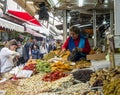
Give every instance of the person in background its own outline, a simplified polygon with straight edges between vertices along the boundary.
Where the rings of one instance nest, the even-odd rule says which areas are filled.
[[[33,44],[31,49],[31,53],[32,59],[39,59],[40,57],[40,53],[39,46],[37,44]]]
[[[57,49],[61,48],[62,44],[60,40],[57,40],[56,43],[56,47]]]
[[[1,73],[4,73],[9,71],[15,66],[14,61],[14,59],[16,59],[21,55],[19,53],[15,51],[17,47],[17,41],[15,40],[12,40],[8,41],[6,44],[5,42],[5,46],[1,49],[0,54],[1,68]]]
[[[32,43],[38,46],[40,46],[39,40],[38,42],[37,39],[34,38]],[[38,48],[39,50],[39,47]]]
[[[48,52],[55,50],[56,50],[56,44],[52,42],[50,44],[49,42],[49,47]]]
[[[56,44],[54,43],[52,43],[52,50],[56,50]]]
[[[47,48],[45,42],[42,42],[41,46],[40,47],[40,57],[43,58],[44,54],[47,54],[48,53]]]
[[[89,42],[87,38],[82,35],[83,32],[84,34],[85,30],[83,29],[78,28],[80,27],[73,25],[75,26],[71,26],[70,29],[70,36],[67,38],[62,47],[62,52],[60,53],[62,53],[68,49],[68,50],[72,52],[73,50],[78,49],[76,50],[80,53],[79,54],[80,59],[81,57],[85,57],[86,59],[86,55],[90,52],[91,48],[89,44]]]
[[[25,61],[23,57],[23,46],[21,42],[19,40],[18,45],[17,52],[20,53],[20,57],[18,59],[17,66],[21,64],[25,64]]]
[[[28,39],[28,40],[24,46],[23,49],[23,56],[26,63],[30,58],[31,54],[31,48],[33,44],[33,40],[32,39]]]

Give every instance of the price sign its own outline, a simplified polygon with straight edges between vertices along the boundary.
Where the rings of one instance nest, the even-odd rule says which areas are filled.
[[[19,78],[27,78],[31,76],[33,72],[34,71],[28,70],[21,70],[17,73],[16,77]]]

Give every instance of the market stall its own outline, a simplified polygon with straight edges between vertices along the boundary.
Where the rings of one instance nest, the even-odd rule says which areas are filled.
[[[113,36],[111,33],[107,33],[110,35],[105,35],[105,40],[102,42],[107,41],[106,48],[104,51],[102,46],[102,49],[101,46],[97,46],[96,23],[96,12],[97,11],[93,10],[94,22],[93,20],[94,26],[94,32],[92,31],[94,34],[95,39],[94,40],[94,46],[89,53],[86,58],[81,58],[80,60],[76,61],[72,61],[68,60],[69,55],[72,55],[70,51],[62,52],[64,53],[60,54],[61,50],[60,48],[57,50],[52,51],[44,56],[43,59],[29,59],[25,65],[21,65],[14,68],[11,71],[1,75],[0,80],[0,92],[4,95],[56,95],[119,95],[120,93],[120,68],[119,64],[114,64],[113,52],[115,48],[112,40]],[[95,1],[90,5],[94,5],[97,10],[97,7],[101,8],[101,5],[105,3],[99,0],[98,0],[98,4],[100,4],[100,5],[94,4],[96,3]],[[62,4],[67,2],[65,2],[61,1]],[[66,11],[65,10],[64,15],[66,15]],[[66,30],[65,26],[64,25],[64,30]],[[66,17],[64,17],[64,20],[66,20]],[[103,43],[99,45],[104,45]],[[66,32],[65,35],[63,36],[66,36]],[[71,2],[74,3],[76,2]]]
[[[44,56],[43,60],[37,59],[29,59],[27,63],[25,65],[19,66],[10,71],[9,73],[3,74],[0,83],[0,91],[2,91],[6,93],[5,95],[18,95],[18,93],[21,95],[97,95],[110,95],[111,92],[112,94],[113,89],[110,89],[110,91],[107,90],[108,86],[107,84],[109,83],[114,86],[119,83],[119,80],[116,81],[116,79],[118,79],[120,74],[119,67],[117,67],[113,69],[101,69],[96,71],[95,69],[91,68],[92,66],[90,62],[88,61],[83,60],[75,62],[73,62],[67,61],[67,57],[69,56],[70,52],[68,51],[63,54],[58,56],[58,52],[60,51],[51,51],[50,53]],[[116,91],[114,95],[119,95],[119,88],[115,87]],[[116,82],[115,83],[114,85],[113,83],[115,80]]]

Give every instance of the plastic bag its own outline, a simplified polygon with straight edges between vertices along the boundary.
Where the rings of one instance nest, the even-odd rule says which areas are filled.
[[[70,55],[68,57],[68,61],[76,62],[77,61],[81,59],[81,58],[85,58],[87,56],[83,53],[78,51],[77,48],[74,48]]]

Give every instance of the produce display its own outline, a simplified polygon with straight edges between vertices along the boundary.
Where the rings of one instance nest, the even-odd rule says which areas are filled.
[[[35,72],[36,70],[36,64],[30,64],[25,66],[24,65],[23,70],[31,70]]]
[[[106,69],[97,71],[91,75],[90,82],[91,85],[94,86],[103,86],[103,83],[108,83],[114,81],[115,81],[115,80],[120,78],[120,67],[116,67],[115,69]]]
[[[71,84],[72,86],[73,81],[73,77],[69,75],[69,76],[64,77],[52,82],[46,82],[42,81],[42,78],[44,74],[39,74],[37,75],[31,77],[31,78],[20,80],[19,84],[18,84],[17,88],[19,92],[32,93],[31,95],[35,95],[39,93],[51,91],[54,91],[62,88],[66,88],[70,86]]]
[[[81,81],[85,83],[86,82],[90,80],[90,77],[93,72],[92,70],[88,70],[87,68],[86,70],[84,69],[79,70],[81,69],[77,70],[73,72],[72,73],[75,79]]]
[[[56,56],[57,56],[63,59],[63,60],[67,60],[67,58],[70,54],[70,51],[63,52],[62,54],[59,54],[61,50],[54,50],[56,51],[51,51],[51,52],[45,55],[43,59],[46,60],[48,60],[55,57]]]
[[[37,64],[37,63],[36,59],[29,59],[25,65],[28,66],[26,65],[33,64]]]
[[[68,75],[63,73],[64,72],[59,71],[55,71],[50,73],[49,73],[45,75],[42,79],[42,80],[47,82],[48,81],[52,82],[53,81],[54,81],[63,77],[66,77]]]
[[[86,95],[83,93],[90,90],[90,88],[89,84],[83,83],[77,83],[79,84],[72,85],[69,87],[65,89],[64,88],[60,91],[54,92],[50,92],[38,94],[39,95]]]
[[[50,52],[47,56],[46,54],[44,57],[45,60],[36,59],[32,59],[28,60],[28,61],[22,69],[25,71],[27,70],[31,70],[34,72],[31,77],[27,78],[21,78],[17,80],[11,81],[10,79],[12,78],[8,78],[9,80],[4,82],[0,84],[0,90],[5,90],[8,92],[4,95],[103,95],[102,92],[103,90],[104,95],[119,95],[120,93],[120,67],[117,67],[113,69],[105,69],[94,72],[93,70],[89,68],[91,65],[91,63],[87,61],[83,60],[78,61],[76,62],[72,62],[66,60],[70,53],[71,52],[67,51],[62,54],[58,55],[60,51],[56,51],[58,50]],[[99,90],[98,88],[103,88]],[[91,51],[92,53],[94,52],[92,51]]]
[[[80,68],[84,68],[92,66],[91,65],[91,63],[87,61],[83,60],[79,60],[81,61],[77,61],[74,67],[75,68],[79,69]]]
[[[71,70],[71,66],[69,64],[59,61],[55,63],[51,63],[51,70],[54,71],[58,70],[59,71],[64,71],[62,72],[66,71],[70,71]]]
[[[101,91],[94,90],[90,90],[90,91],[84,93],[83,95],[102,95],[101,92]]]
[[[62,57],[63,60],[67,60],[69,55],[71,54],[70,51],[67,51],[62,54],[58,56]]]
[[[36,71],[39,72],[50,72],[51,70],[50,63],[49,63],[45,61],[39,60],[40,61],[36,61],[38,62],[36,66]]]
[[[46,53],[44,57],[43,58],[44,60],[48,60],[55,57],[56,56],[58,55],[54,52],[56,51],[52,51],[47,54]]]
[[[119,79],[115,79],[117,80],[111,82],[108,84],[106,83],[105,85],[104,83],[103,90],[104,95],[120,95],[120,77]]]
[[[16,88],[16,82],[8,81],[4,82],[6,83],[1,83],[0,86],[0,90],[6,90],[6,94],[4,95],[26,95],[21,92],[18,92]]]

